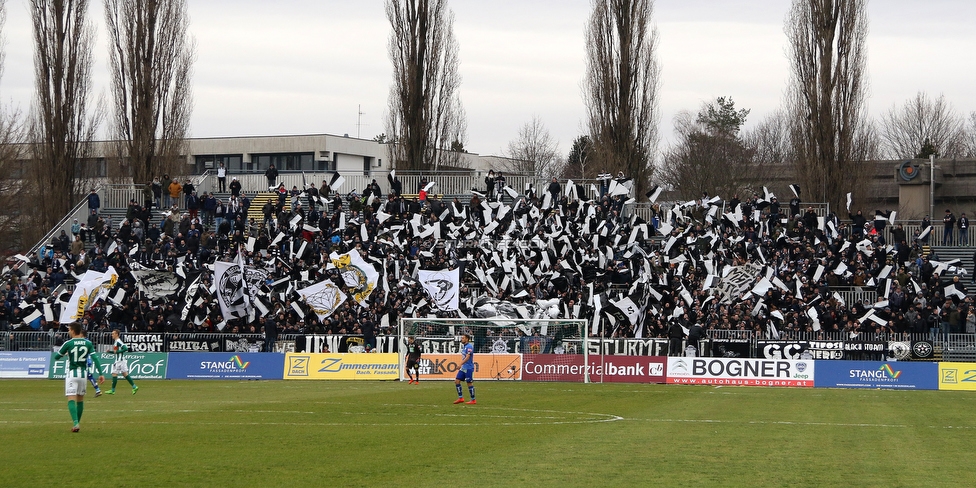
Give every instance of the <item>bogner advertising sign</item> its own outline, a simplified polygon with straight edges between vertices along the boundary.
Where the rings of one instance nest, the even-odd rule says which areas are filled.
[[[667,384],[727,385],[756,386],[807,387],[814,387],[814,360],[774,360],[766,359],[669,357],[668,361],[667,374]]]

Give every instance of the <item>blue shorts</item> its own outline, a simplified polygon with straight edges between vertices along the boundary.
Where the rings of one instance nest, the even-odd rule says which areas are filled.
[[[463,368],[459,369],[456,375],[456,380],[462,380],[469,383],[473,382],[473,367],[466,368],[462,367]]]

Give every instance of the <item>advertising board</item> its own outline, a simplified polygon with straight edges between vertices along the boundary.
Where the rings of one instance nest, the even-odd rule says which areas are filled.
[[[589,369],[583,368],[583,355],[529,354],[524,356],[522,381],[560,381],[583,382],[584,373],[588,371],[591,382],[661,383],[666,383],[666,357],[632,356],[590,356]]]
[[[128,364],[131,378],[136,379],[162,379],[166,378],[168,359],[168,353],[152,353],[130,352],[124,356]],[[115,355],[107,352],[96,353],[102,366],[102,374],[108,378],[111,374],[111,368],[115,361]],[[53,361],[53,353],[48,353],[52,361],[50,379],[64,379],[66,360]]]
[[[807,360],[724,358],[707,358],[669,357],[667,368],[667,384],[725,385],[754,386],[804,387],[814,387],[815,362]]]
[[[399,359],[397,353],[346,353],[336,354],[314,353],[287,353],[284,357],[284,364],[283,375],[284,379],[370,380],[399,380]]]
[[[282,373],[284,365],[284,358],[283,354],[269,353],[203,353],[184,352],[169,354],[169,362],[166,379],[228,379],[235,380],[248,379],[282,379]]]
[[[46,351],[26,352],[18,352],[0,351],[0,378],[31,378],[46,379],[49,375],[51,364],[52,354]]]
[[[938,389],[943,390],[976,390],[976,363],[948,362],[940,362],[938,365]]]
[[[475,370],[473,376],[475,380],[522,380],[522,355],[509,353],[495,354],[485,353],[483,354],[475,354],[474,359]],[[454,380],[460,365],[460,354],[424,354],[419,363],[420,376],[422,380]]]
[[[938,389],[938,369],[936,363],[920,362],[884,362],[862,361],[840,361],[827,360],[816,362],[816,372],[815,387],[890,389],[922,389],[933,390]]]

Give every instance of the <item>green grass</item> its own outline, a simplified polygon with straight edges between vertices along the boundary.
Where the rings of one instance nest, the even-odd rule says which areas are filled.
[[[87,397],[81,432],[73,435],[61,381],[5,380],[0,385],[0,485],[11,486],[423,486],[975,486],[976,475],[970,466],[976,430],[972,393],[874,390],[841,390],[647,385],[496,382],[477,382],[479,406],[451,405],[456,396],[452,382],[427,382],[417,386],[388,382],[265,381],[261,382],[142,381],[135,397],[122,381],[117,396]]]

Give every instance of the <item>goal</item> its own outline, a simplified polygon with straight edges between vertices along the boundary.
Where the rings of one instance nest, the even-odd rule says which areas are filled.
[[[461,336],[468,333],[475,348],[475,380],[489,380],[583,381],[589,383],[589,354],[582,341],[588,321],[575,319],[461,319],[439,318],[401,318],[399,322],[400,379],[406,380],[405,354],[408,338],[412,336],[423,354],[419,366],[421,380],[453,380],[460,365]]]

